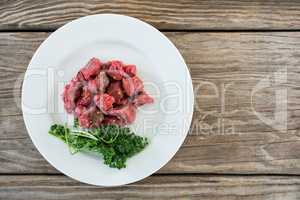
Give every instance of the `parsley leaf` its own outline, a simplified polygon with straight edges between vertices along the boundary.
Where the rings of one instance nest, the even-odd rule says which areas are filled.
[[[129,128],[120,127],[115,125],[110,125],[102,126],[98,128],[87,130],[76,129],[72,130],[63,125],[55,124],[50,127],[49,133],[65,142],[69,147],[72,154],[79,152],[94,152],[102,156],[105,164],[113,168],[119,168],[117,169],[125,168],[127,159],[133,156],[143,150],[148,144],[148,139],[134,134]],[[77,128],[76,124],[74,127]]]

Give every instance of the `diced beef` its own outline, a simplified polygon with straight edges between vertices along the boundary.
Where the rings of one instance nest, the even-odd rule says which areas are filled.
[[[99,92],[105,92],[105,91],[108,86],[110,82],[108,77],[106,73],[107,72],[102,71],[104,72],[100,72],[96,78],[98,87],[99,88]]]
[[[125,65],[123,68],[124,72],[126,73],[131,77],[135,76],[136,74],[136,66],[134,65]]]
[[[92,58],[84,68],[80,71],[85,79],[86,80],[88,80],[92,78],[93,77],[97,76],[101,69],[101,64],[100,60],[96,58]]]
[[[104,63],[103,63],[101,67],[101,68],[103,71],[107,71],[109,68],[111,64],[111,61],[108,62]]]
[[[78,117],[78,120],[80,127],[85,128],[90,128],[91,124],[92,126],[92,121],[90,119],[88,115],[82,114],[82,115]]]
[[[154,102],[154,99],[147,94],[146,92],[142,92],[142,93],[134,97],[133,102],[134,105],[137,106],[141,106],[145,104],[150,104]]]
[[[78,117],[79,125],[84,128],[100,127],[98,126],[100,126],[103,119],[104,119],[104,115],[103,114],[100,110],[95,107],[97,106],[92,106],[87,109],[83,109],[83,111]]]
[[[134,122],[136,115],[136,108],[135,106],[131,104],[127,104],[119,108],[114,108],[107,113],[110,115],[115,116],[120,119],[124,121],[126,124],[130,124]]]
[[[68,84],[66,85],[64,89],[63,96],[64,106],[66,110],[68,113],[72,113],[74,110],[76,105],[76,101],[79,96],[80,96],[81,92],[82,84],[79,82],[77,82],[73,80]]]
[[[122,85],[121,81],[116,81],[111,83],[107,90],[107,94],[108,94],[114,97],[115,101],[116,104],[120,104],[120,102],[124,96]]]
[[[80,82],[85,81],[85,79],[81,71],[79,71],[74,79],[76,81]]]
[[[93,80],[89,80],[88,83],[88,88],[91,92],[95,94],[96,93],[98,93],[98,87],[97,80],[95,79],[91,79]]]
[[[95,107],[96,108],[94,112],[93,110],[91,114],[92,120],[93,122],[92,127],[99,127],[101,124],[104,118],[104,116],[102,112],[97,108]]]
[[[86,86],[84,86],[82,90],[81,95],[78,99],[77,101],[77,105],[86,106],[90,105],[90,104],[92,101],[92,94],[88,87]]]
[[[109,84],[109,80],[105,72],[100,72],[95,79],[92,79],[88,81],[88,87],[91,92],[95,94],[96,93],[100,93],[98,92],[102,93],[105,92],[106,89]]]
[[[128,97],[125,97],[120,100],[118,105],[127,105],[130,101]]]
[[[133,123],[135,119],[137,107],[146,104],[153,103],[153,98],[148,95],[144,90],[143,82],[136,75],[136,65],[125,65],[120,61],[116,60],[101,64],[99,59],[95,58],[92,58],[85,67],[81,69],[71,81],[65,86],[63,94],[64,107],[68,113],[73,113],[78,120],[81,127],[88,128],[98,127],[103,124],[116,124],[122,126]]]
[[[121,126],[122,126],[126,125],[124,121],[123,120],[118,118],[114,116],[105,116],[103,122],[102,120],[102,124],[107,125],[111,125],[115,124]]]
[[[84,113],[85,111],[86,113],[87,108],[81,105],[77,105],[79,106],[76,106],[75,111],[74,113],[76,117],[78,117]]]
[[[133,77],[125,78],[122,79],[122,83],[124,90],[127,95],[131,97],[132,96],[137,94],[138,92],[143,91],[144,85],[143,87],[143,82],[136,76]]]
[[[108,67],[107,73],[109,76],[115,80],[122,80],[122,79],[125,74],[125,72],[123,70],[123,65],[121,61],[111,61],[110,64],[109,69]]]
[[[115,101],[114,97],[113,97],[109,95],[104,93],[105,94],[99,94],[94,96],[94,101],[97,107],[104,113],[105,113],[113,107],[113,104]]]

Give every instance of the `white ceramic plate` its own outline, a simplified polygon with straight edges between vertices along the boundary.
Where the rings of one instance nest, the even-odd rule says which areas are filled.
[[[25,74],[22,91],[22,109],[27,130],[34,144],[45,159],[61,172],[79,181],[95,185],[106,186],[113,186],[131,183],[143,179],[163,167],[175,154],[185,139],[191,122],[193,109],[193,91],[191,78],[187,67],[181,55],[174,45],[160,32],[150,25],[132,17],[110,14],[102,14],[80,18],[65,25],[53,33],[43,42],[34,55]],[[62,142],[47,133],[49,128],[53,123],[64,123],[72,121],[64,111],[60,94],[64,86],[91,57],[96,57],[103,61],[118,59],[128,63],[137,65],[138,75],[144,80],[146,90],[156,99],[154,104],[145,106],[138,110],[137,120],[131,127],[137,134],[149,137],[151,143],[145,150],[128,160],[126,168],[120,170],[110,168],[104,164],[101,157],[79,153],[71,156],[66,145]]]

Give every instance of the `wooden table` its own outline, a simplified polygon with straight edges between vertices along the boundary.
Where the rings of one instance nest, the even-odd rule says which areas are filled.
[[[265,200],[300,200],[300,1],[294,0],[287,1],[277,0],[230,1],[170,0],[163,1],[113,0],[108,1],[94,0],[55,0],[51,1],[37,0],[0,0],[0,200],[27,199],[35,200],[46,199],[185,199],[211,199],[226,200],[230,199]],[[184,144],[176,155],[168,164],[155,174],[139,182],[121,187],[103,188],[82,184],[63,175],[44,160],[33,145],[25,129],[20,106],[21,79],[34,52],[44,39],[53,31],[64,24],[79,17],[98,13],[119,13],[139,18],[155,26],[170,38],[182,53],[191,72],[195,94],[195,111],[191,131]]]

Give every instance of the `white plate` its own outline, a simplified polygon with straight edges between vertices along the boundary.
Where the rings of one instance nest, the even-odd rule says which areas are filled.
[[[110,14],[102,14],[80,18],[65,25],[53,33],[43,42],[34,55],[29,65],[25,75],[22,91],[22,107],[25,124],[33,143],[48,162],[61,172],[79,181],[95,185],[106,186],[113,186],[131,183],[143,179],[160,169],[174,156],[186,137],[192,118],[194,98],[191,78],[187,67],[181,55],[174,45],[160,32],[150,25],[132,17]],[[79,153],[74,155],[70,155],[67,145],[47,133],[49,128],[54,123],[64,123],[70,120],[64,111],[61,96],[62,88],[91,57],[96,57],[103,61],[118,59],[128,63],[137,65],[138,75],[144,80],[146,89],[155,99],[155,104],[145,106],[138,110],[137,120],[131,127],[136,133],[150,138],[150,144],[145,150],[128,160],[126,168],[120,170],[110,168],[104,164],[101,157]]]

